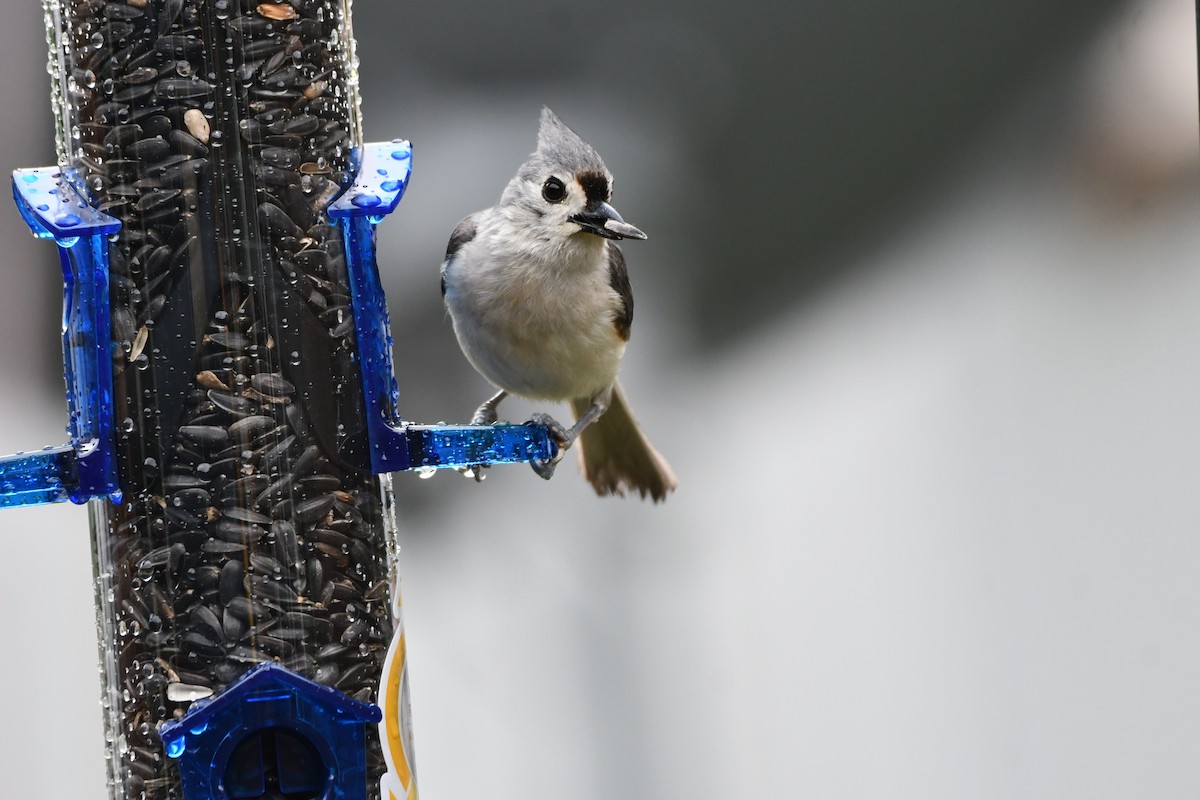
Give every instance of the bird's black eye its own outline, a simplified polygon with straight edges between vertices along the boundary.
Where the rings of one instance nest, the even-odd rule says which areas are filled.
[[[552,176],[545,181],[542,188],[542,193],[545,200],[551,203],[560,203],[566,196],[566,188],[562,181],[557,178]]]

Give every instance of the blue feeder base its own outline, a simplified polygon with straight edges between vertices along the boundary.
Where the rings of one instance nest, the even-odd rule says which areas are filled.
[[[329,687],[322,686],[270,662],[248,672],[213,699],[196,701],[181,719],[164,724],[160,731],[167,754],[178,761],[185,800],[240,800],[276,795],[315,800],[366,800],[365,725],[381,720],[381,710],[373,704],[359,702]]]

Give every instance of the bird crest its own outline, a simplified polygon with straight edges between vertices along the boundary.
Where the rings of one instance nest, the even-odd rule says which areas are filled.
[[[594,172],[607,175],[608,171],[598,153],[586,142],[560,120],[557,115],[547,107],[542,108],[537,143],[537,149],[531,158],[531,162],[538,161],[541,166],[565,169],[573,173]]]

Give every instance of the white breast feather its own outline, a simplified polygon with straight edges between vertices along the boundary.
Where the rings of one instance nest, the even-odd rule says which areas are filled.
[[[446,269],[446,300],[460,345],[473,367],[501,389],[535,400],[562,401],[580,398],[590,399],[608,389],[615,380],[625,343],[617,333],[613,322],[621,300],[610,285],[604,241],[588,235],[570,238],[571,246],[552,253],[543,243],[505,239],[502,246],[488,225],[451,260]],[[538,257],[549,253],[551,261]]]

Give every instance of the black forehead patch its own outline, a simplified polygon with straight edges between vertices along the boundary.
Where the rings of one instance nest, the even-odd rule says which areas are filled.
[[[589,202],[605,202],[609,199],[610,193],[607,176],[603,173],[595,171],[585,171],[577,174],[576,178]]]

